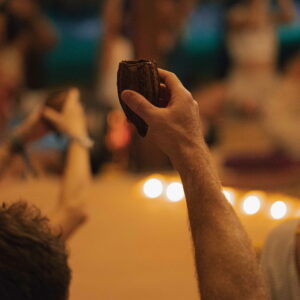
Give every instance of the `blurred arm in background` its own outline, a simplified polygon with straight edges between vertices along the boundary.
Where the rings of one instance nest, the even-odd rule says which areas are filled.
[[[120,60],[128,60],[133,58],[133,49],[132,42],[130,38],[130,27],[128,23],[130,22],[128,14],[132,13],[129,5],[131,1],[126,1],[128,4],[123,0],[106,0],[104,4],[102,15],[103,23],[103,31],[99,54],[99,70],[96,84],[96,88],[99,100],[107,106],[114,108],[119,109],[119,105],[117,91],[115,87],[116,74]]]
[[[78,138],[82,140],[87,139],[87,130],[85,116],[83,109],[80,103],[80,97],[78,89],[70,89],[64,107],[63,112],[59,113],[51,108],[38,108],[14,131],[12,138],[3,143],[0,149],[0,175],[3,175],[14,157],[15,152],[12,150],[17,147],[25,148],[31,142],[40,138],[52,129],[46,121],[52,123],[58,131],[70,137],[70,141],[62,183],[57,207],[51,219],[54,229],[62,232],[62,239],[66,241],[82,223],[84,223],[87,217],[85,210],[86,202],[91,175],[90,171],[89,150],[75,138]]]
[[[62,239],[65,241],[73,234],[76,229],[86,221],[87,215],[85,211],[86,207],[86,201],[88,197],[88,192],[90,185],[91,174],[90,169],[89,150],[83,145],[71,138],[67,155],[65,169],[62,181],[61,190],[57,208],[52,219],[52,224],[54,228],[62,231]],[[84,111],[80,102],[80,95],[78,89],[70,89],[62,114],[52,109],[48,108],[44,108],[43,116],[51,122],[60,132],[72,137],[86,138],[88,134],[87,129]]]
[[[18,154],[23,154],[27,146],[32,142],[42,137],[49,129],[45,123],[41,121],[42,113],[42,107],[38,107],[19,125],[14,129],[9,138],[5,139],[0,146],[0,180],[6,175],[6,171],[9,169],[10,165],[14,158]]]
[[[198,275],[200,291],[202,299],[230,299],[234,300],[247,299],[268,299],[264,282],[250,240],[231,206],[223,195],[220,181],[213,166],[212,160],[204,141],[198,106],[192,96],[183,86],[174,74],[166,71],[160,70],[161,79],[169,90],[171,95],[168,107],[164,108],[158,108],[149,103],[143,96],[132,91],[124,91],[121,98],[135,113],[145,120],[149,127],[147,138],[157,144],[168,155],[174,166],[180,174],[185,191],[191,230],[195,249],[196,267]]]

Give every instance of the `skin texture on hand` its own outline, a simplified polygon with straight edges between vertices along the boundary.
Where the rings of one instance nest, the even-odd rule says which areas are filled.
[[[149,125],[149,129],[147,138],[152,139],[170,158],[174,166],[180,174],[185,191],[191,231],[194,244],[196,267],[198,276],[201,299],[214,300],[228,299],[233,300],[249,299],[257,300],[268,299],[264,282],[250,241],[232,208],[222,193],[222,188],[204,141],[197,103],[175,75],[167,71],[159,70],[160,75],[170,95],[169,103],[166,108],[157,108],[147,101],[143,96],[131,91],[123,91],[122,100]]]

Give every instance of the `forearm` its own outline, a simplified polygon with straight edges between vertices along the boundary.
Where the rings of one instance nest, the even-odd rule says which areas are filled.
[[[221,190],[221,185],[217,176],[214,172],[210,158],[204,142],[200,142],[198,147],[185,153],[181,153],[181,161],[175,165],[180,174],[185,191],[192,235],[195,247],[195,255],[197,272],[199,277],[199,286],[202,299],[267,299],[265,292],[263,280],[249,239],[232,208],[228,202],[224,197]]]
[[[89,150],[80,145],[76,142],[71,142],[69,146],[68,153],[66,161],[65,170],[62,183],[61,195],[61,199],[60,204],[66,207],[73,207],[80,206],[84,204],[87,197],[88,190],[90,179],[90,173]]]
[[[88,152],[86,149],[74,142],[71,142],[68,153],[64,176],[62,183],[60,199],[59,198],[58,208],[52,219],[52,225],[54,230],[58,230],[61,234],[61,239],[66,242],[74,232],[85,222],[87,217],[86,210],[86,201],[88,197],[88,191],[90,179],[89,157]]]

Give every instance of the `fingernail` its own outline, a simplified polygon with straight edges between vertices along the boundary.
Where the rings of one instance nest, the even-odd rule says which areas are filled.
[[[131,98],[133,94],[132,95],[131,91],[127,90],[124,90],[121,95],[122,100],[126,102],[127,101],[131,99],[129,98]]]

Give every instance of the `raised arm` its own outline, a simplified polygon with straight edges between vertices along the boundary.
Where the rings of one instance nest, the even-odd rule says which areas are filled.
[[[204,141],[197,103],[192,96],[183,86],[174,74],[160,70],[160,75],[171,95],[168,108],[156,108],[140,95],[132,91],[123,91],[122,100],[149,125],[148,138],[153,140],[168,155],[181,177],[186,196],[190,224],[195,250],[196,267],[198,276],[200,292],[202,299],[229,299],[233,300],[248,299],[267,299],[264,283],[256,259],[251,243],[246,233],[231,206],[223,196],[221,185],[215,170],[208,150]]]
[[[80,97],[78,89],[71,89],[68,96],[62,115],[49,108],[44,110],[44,116],[56,126],[59,131],[71,137],[67,155],[65,169],[62,181],[60,194],[57,209],[53,218],[53,226],[62,230],[62,236],[63,240],[67,240],[72,234],[87,218],[86,209],[86,202],[88,198],[88,194],[91,174],[90,176],[89,152],[88,149],[83,143],[87,138],[87,131],[85,117],[83,109],[80,103]]]

